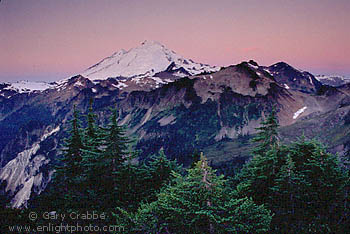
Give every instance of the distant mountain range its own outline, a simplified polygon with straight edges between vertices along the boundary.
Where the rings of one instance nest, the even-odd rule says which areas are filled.
[[[349,83],[350,83],[350,78],[344,77],[346,76],[332,75],[317,75],[314,77],[322,83],[322,84],[331,86],[336,87]]]
[[[51,83],[41,83],[21,82],[0,84],[0,182],[0,192],[8,198],[14,207],[24,206],[29,198],[41,192],[50,180],[52,173],[52,166],[60,155],[59,147],[67,133],[68,121],[71,117],[74,104],[85,114],[90,98],[94,99],[94,109],[101,123],[106,123],[110,114],[109,108],[117,106],[119,114],[118,121],[129,128],[128,134],[138,139],[136,146],[141,152],[139,158],[144,160],[163,147],[168,158],[175,158],[186,166],[191,162],[190,156],[193,151],[203,151],[214,166],[223,166],[227,164],[240,164],[247,160],[251,146],[248,140],[265,115],[271,111],[272,106],[276,107],[281,127],[281,138],[285,141],[292,141],[303,134],[308,137],[316,137],[328,145],[329,150],[342,154],[349,147],[350,99],[350,84],[337,85],[325,84],[330,79],[315,77],[310,73],[296,69],[283,62],[268,66],[262,66],[251,60],[227,67],[217,67],[195,62],[178,55],[161,44],[153,41],[145,41],[140,46],[128,51],[122,50],[105,59],[76,76]]]

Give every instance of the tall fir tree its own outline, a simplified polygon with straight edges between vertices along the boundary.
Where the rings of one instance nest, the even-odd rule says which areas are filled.
[[[71,122],[72,126],[70,133],[71,136],[66,141],[63,151],[65,153],[63,158],[62,161],[64,165],[63,171],[62,175],[63,174],[67,175],[67,177],[73,177],[76,175],[80,175],[80,173],[82,169],[80,163],[82,159],[82,149],[84,149],[84,147],[82,139],[82,135],[81,131],[82,131],[80,119],[80,114],[74,105],[73,118]],[[59,174],[61,168],[60,166],[57,171]]]
[[[150,189],[150,193],[154,195],[159,192],[160,189],[165,185],[171,181],[172,177],[172,172],[181,173],[182,169],[178,164],[176,160],[171,160],[167,159],[163,149],[161,149],[158,154],[159,155],[152,156],[148,163],[148,170],[150,174],[149,188],[152,188]]]
[[[118,180],[123,182],[123,186],[118,186],[119,206],[128,211],[136,211],[140,202],[153,202],[156,198],[156,194],[173,179],[172,174],[173,170],[180,173],[182,171],[182,167],[178,165],[176,161],[172,161],[166,158],[166,157],[162,149],[158,155],[151,156],[151,159],[147,163],[141,162],[136,163],[131,160],[133,157],[128,159],[124,166],[118,174]]]
[[[48,186],[48,190],[43,197],[42,204],[56,210],[64,210],[84,207],[84,204],[80,202],[84,196],[83,175],[83,168],[81,165],[83,148],[85,147],[82,140],[82,131],[80,119],[80,114],[74,105],[73,113],[73,117],[71,121],[71,128],[69,132],[70,136],[66,139],[62,150],[63,154],[55,169],[52,180]],[[41,206],[38,202],[36,206]]]
[[[345,224],[348,217],[344,219],[344,209],[343,202],[346,197],[345,191],[346,183],[346,176],[340,165],[340,163],[336,155],[329,154],[322,144],[314,140],[307,140],[303,137],[299,140],[291,144],[288,149],[290,161],[287,164],[294,164],[289,167],[292,174],[289,178],[280,173],[278,177],[280,183],[276,183],[276,187],[274,188],[278,195],[287,190],[289,193],[290,201],[293,205],[292,207],[280,206],[277,208],[285,213],[291,214],[288,221],[289,225],[292,229],[300,228],[304,231],[312,230],[318,232],[345,233],[347,228]],[[284,187],[288,183],[289,187]]]
[[[258,143],[258,146],[253,149],[253,155],[261,155],[267,152],[270,148],[274,146],[278,146],[279,143],[278,130],[279,125],[277,117],[276,109],[277,108],[273,107],[270,113],[265,120],[261,122],[261,126],[257,128],[256,127],[257,133],[255,137],[254,137],[252,141]]]
[[[89,207],[94,208],[100,208],[103,201],[100,196],[99,191],[101,183],[103,183],[102,179],[103,175],[103,171],[99,170],[96,166],[96,164],[99,164],[100,159],[103,152],[102,148],[103,140],[101,133],[100,127],[96,123],[96,116],[93,112],[93,108],[92,107],[93,103],[93,99],[90,99],[89,104],[88,112],[86,116],[87,121],[87,125],[85,129],[83,139],[85,146],[83,150],[82,159],[81,164],[84,170],[84,185],[86,189],[86,199],[85,203],[90,204]]]
[[[151,203],[143,203],[136,213],[131,214],[121,210],[117,217],[120,224],[125,225],[128,229],[128,233],[263,233],[268,230],[271,219],[270,212],[266,210],[263,206],[257,206],[250,200],[245,198],[241,199],[232,198],[234,197],[226,185],[223,176],[217,176],[213,170],[208,165],[206,160],[203,156],[195,167],[188,170],[188,174],[186,176],[173,172],[174,182],[166,186],[157,196],[157,200]]]
[[[258,204],[264,204],[275,213],[272,222],[272,231],[277,233],[300,232],[312,233],[317,232],[327,233],[342,232],[346,231],[345,219],[344,200],[346,196],[344,193],[344,188],[346,184],[346,177],[340,166],[336,156],[329,154],[321,144],[313,140],[309,141],[303,137],[298,141],[289,145],[283,145],[279,144],[277,138],[277,125],[273,118],[274,114],[271,114],[263,124],[258,135],[259,143],[253,151],[253,158],[242,170],[238,177],[241,182],[237,186],[237,192],[240,197],[250,197]]]
[[[252,158],[250,162],[244,166],[240,173],[236,177],[236,181],[244,181],[244,183],[239,183],[237,188],[239,192],[249,197],[253,197],[255,202],[258,204],[265,204],[270,199],[269,192],[269,188],[273,186],[276,170],[282,162],[284,156],[283,152],[284,148],[279,145],[278,129],[279,125],[274,107],[271,112],[266,119],[261,122],[261,126],[255,129],[258,131],[256,135],[252,140],[253,143],[259,143],[252,149]]]
[[[120,204],[123,198],[119,191],[120,187],[124,186],[124,182],[121,180],[122,176],[121,173],[124,171],[125,163],[130,155],[128,149],[131,142],[127,136],[124,127],[118,125],[117,120],[117,111],[114,109],[111,116],[109,125],[105,128],[100,128],[98,134],[95,130],[95,137],[91,137],[94,141],[99,140],[96,144],[90,139],[92,148],[86,152],[86,164],[89,177],[88,181],[90,181],[92,185],[89,192],[96,200],[97,208],[110,208]],[[88,125],[88,129],[94,126],[92,124]]]

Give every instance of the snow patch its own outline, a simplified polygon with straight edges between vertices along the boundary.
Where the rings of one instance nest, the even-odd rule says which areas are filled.
[[[251,68],[258,69],[259,67],[255,65],[248,63],[248,64]]]
[[[267,69],[264,69],[264,71],[268,73],[272,76],[274,75]]]
[[[122,89],[126,87],[128,87],[128,85],[122,82],[118,82],[118,84],[117,85],[113,84],[111,85],[114,87],[119,88],[117,89]]]
[[[41,137],[41,141],[43,141],[48,137],[57,132],[60,130],[60,126],[58,126],[52,130],[51,131],[46,133]]]
[[[334,81],[337,80],[341,80],[345,81],[346,80],[350,80],[350,78],[347,78],[343,76],[335,75],[316,75],[315,78],[319,81],[326,80],[330,80]]]
[[[37,82],[23,81],[20,81],[12,83],[7,83],[10,85],[3,89],[8,90],[13,90],[20,93],[27,93],[35,91],[44,91],[44,90],[56,87],[56,84],[51,84],[44,82]]]
[[[304,107],[300,109],[296,112],[294,113],[293,118],[293,119],[297,119],[298,118],[300,114],[302,114],[307,108],[305,105]]]
[[[312,77],[309,75],[308,76],[309,80],[312,85],[313,85]]]
[[[118,85],[115,86],[120,89],[128,87],[128,85],[122,82],[119,82]]]
[[[150,77],[151,79],[155,81],[157,85],[160,84],[165,84],[168,83],[163,80],[157,77]]]
[[[84,86],[81,81],[77,81],[74,85],[76,87],[80,86]]]

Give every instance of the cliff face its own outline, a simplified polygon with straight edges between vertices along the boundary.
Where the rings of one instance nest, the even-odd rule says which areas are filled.
[[[31,195],[32,191],[39,194],[46,186],[51,177],[52,171],[45,168],[50,161],[48,156],[49,152],[55,150],[57,146],[57,141],[50,139],[54,142],[49,142],[48,138],[56,134],[60,129],[59,126],[51,130],[51,127],[46,127],[44,131],[41,131],[37,129],[31,132],[26,132],[27,138],[40,135],[34,143],[25,142],[25,149],[19,153],[0,170],[0,179],[4,188],[3,193],[12,198],[11,203],[13,207],[18,208],[26,204]],[[40,151],[44,145],[50,143],[51,145],[45,149]]]
[[[247,142],[242,145],[236,144],[237,140],[254,133],[264,115],[271,110],[272,106],[276,106],[283,134],[287,140],[299,135],[301,129],[308,129],[308,135],[312,137],[318,134],[326,128],[341,129],[349,107],[348,103],[350,90],[347,86],[335,88],[320,85],[308,77],[304,77],[308,82],[305,88],[300,87],[305,83],[301,82],[294,87],[285,81],[275,77],[274,72],[282,73],[287,77],[289,73],[283,73],[283,66],[275,66],[273,72],[251,61],[225,68],[215,72],[207,72],[183,78],[173,76],[166,71],[162,73],[164,80],[172,77],[172,81],[158,82],[159,87],[142,85],[131,79],[122,80],[125,85],[120,85],[120,79],[107,79],[94,82],[80,75],[60,82],[45,90],[29,92],[15,92],[4,85],[0,87],[0,161],[1,165],[0,176],[2,193],[9,197],[14,207],[24,206],[30,197],[41,192],[49,181],[52,173],[52,165],[60,155],[59,148],[69,126],[67,121],[71,118],[73,106],[85,113],[90,99],[94,99],[93,107],[101,123],[106,124],[110,115],[109,107],[117,107],[119,112],[118,121],[128,127],[130,135],[138,139],[136,147],[141,150],[140,158],[146,158],[163,147],[168,157],[175,158],[186,165],[190,162],[189,155],[195,150],[203,150],[214,164],[224,164],[237,158],[244,158],[249,147]],[[346,143],[347,135],[343,134],[338,141],[331,142],[333,148],[340,147]],[[318,128],[313,127],[315,119],[326,125]],[[333,123],[332,127],[325,123]],[[286,132],[282,129],[290,129]],[[340,113],[335,115],[330,113]]]

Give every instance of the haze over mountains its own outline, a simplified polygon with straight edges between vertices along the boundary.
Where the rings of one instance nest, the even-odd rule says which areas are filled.
[[[94,109],[102,123],[106,123],[110,113],[109,108],[117,106],[119,114],[118,119],[120,124],[125,124],[129,129],[128,134],[137,138],[136,148],[141,150],[140,159],[146,159],[163,147],[168,158],[176,158],[186,166],[190,161],[189,156],[196,149],[204,151],[214,165],[222,165],[228,163],[241,163],[247,159],[250,146],[249,141],[242,141],[242,137],[248,137],[253,134],[266,114],[275,106],[281,126],[282,139],[289,142],[304,133],[308,137],[317,137],[328,145],[330,150],[342,153],[347,149],[350,140],[347,134],[350,121],[350,86],[345,80],[318,76],[297,69],[283,62],[268,66],[261,66],[253,60],[222,68],[196,62],[178,55],[158,42],[146,41],[139,46],[128,51],[122,50],[113,54],[87,69],[79,75],[52,83],[28,82],[6,83],[0,85],[0,168],[1,192],[7,196],[14,207],[22,207],[30,197],[44,190],[52,175],[51,165],[55,163],[60,155],[59,149],[68,127],[68,121],[71,117],[74,105],[85,114],[90,99],[94,98]]]

